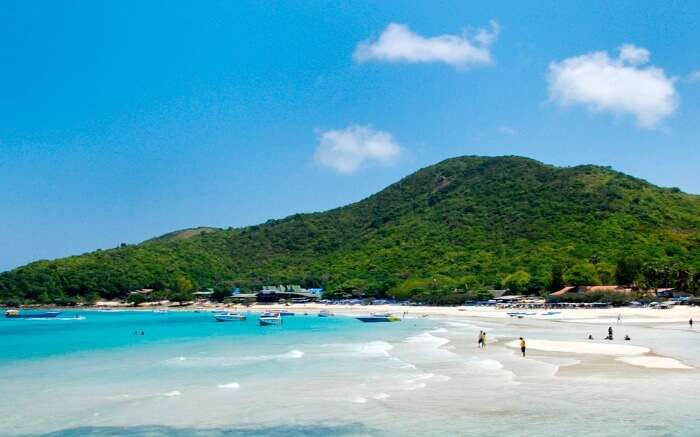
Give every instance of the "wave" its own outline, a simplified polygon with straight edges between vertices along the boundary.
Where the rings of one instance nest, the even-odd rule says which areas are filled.
[[[190,357],[180,356],[166,360],[164,364],[182,367],[226,367],[242,365],[261,362],[294,359],[300,359],[306,354],[302,351],[295,349],[285,353],[279,354],[263,355],[243,357],[233,356],[196,357]]]
[[[373,396],[374,399],[379,400],[385,400],[389,398],[390,396],[389,394],[385,393],[381,392],[383,393],[378,393]]]
[[[425,373],[416,376],[412,378],[404,380],[404,383],[411,384],[421,381],[433,378],[435,377],[435,373]]]
[[[383,356],[387,357],[390,356],[389,351],[395,347],[386,341],[370,341],[372,342],[358,343],[323,344],[322,347],[333,350],[328,354],[333,355],[337,354],[342,355],[373,356]]]
[[[414,369],[418,368],[415,365],[400,359],[396,357],[391,357],[390,360],[398,363],[400,364],[396,367],[398,368],[405,369]]]
[[[428,344],[433,345],[437,347],[447,344],[450,340],[446,338],[442,337],[438,337],[433,335],[429,332],[425,332],[408,338],[404,341],[408,343],[413,343]]]
[[[126,394],[122,394],[110,396],[105,396],[104,399],[116,401],[120,401],[124,402],[129,401],[143,400],[164,397],[177,397],[183,394],[178,390],[173,390],[168,392],[145,394],[136,395]]]
[[[222,384],[221,384],[217,386],[218,388],[227,389],[236,389],[240,388],[240,384],[236,382],[230,382],[232,383]]]
[[[367,399],[363,397],[358,397],[354,399],[353,398],[352,402],[357,403],[363,404],[367,402]]]
[[[491,325],[491,327],[482,326],[469,323],[462,322],[448,321],[443,322],[450,327],[464,328],[468,328],[471,330],[479,331],[492,329],[493,325]]]
[[[466,362],[467,365],[487,370],[498,370],[503,369],[502,363],[496,360],[492,359],[483,359],[474,357],[470,357]]]

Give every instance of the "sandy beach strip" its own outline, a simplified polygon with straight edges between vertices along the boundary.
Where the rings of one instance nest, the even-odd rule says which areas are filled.
[[[673,358],[654,356],[636,356],[632,357],[620,357],[615,359],[617,360],[632,365],[641,367],[659,369],[667,369],[682,370],[693,369],[692,367],[688,366]]]
[[[216,309],[229,309],[239,311],[247,311],[260,312],[272,310],[287,310],[302,314],[316,314],[321,310],[328,310],[335,314],[350,315],[366,315],[372,312],[388,312],[397,316],[416,317],[478,318],[491,319],[511,319],[508,313],[520,311],[537,314],[533,316],[526,316],[521,320],[551,320],[555,322],[609,325],[618,325],[616,316],[621,315],[621,324],[651,325],[656,324],[686,324],[691,317],[700,323],[700,306],[677,306],[671,309],[663,310],[648,308],[638,308],[564,309],[547,310],[541,309],[519,309],[465,306],[449,307],[425,306],[404,306],[396,304],[386,305],[333,305],[318,303],[292,304],[254,304],[250,306],[231,304],[200,303],[184,306],[161,304],[144,305],[136,307],[113,301],[100,301],[98,305],[81,308],[86,309],[114,309],[136,311],[152,311],[156,309],[166,309],[170,311],[204,311]],[[556,315],[544,316],[548,311],[555,311]],[[69,308],[65,310],[78,309],[82,307]]]
[[[650,352],[649,348],[638,346],[619,344],[611,344],[591,342],[558,341],[535,339],[526,339],[527,348],[540,351],[549,352],[600,355],[620,357],[642,355]],[[509,347],[519,349],[520,345],[520,340],[514,340],[505,344]]]

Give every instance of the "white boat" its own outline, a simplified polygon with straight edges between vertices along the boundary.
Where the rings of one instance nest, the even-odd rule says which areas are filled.
[[[375,312],[373,312],[369,314],[371,315],[369,316],[375,317],[379,317],[388,318],[392,316],[392,314],[388,312],[379,313]]]
[[[246,321],[246,315],[241,313],[232,313],[226,312],[224,313],[215,313],[213,316],[217,322],[238,321]]]
[[[272,325],[282,325],[282,317],[280,313],[269,312],[261,313],[259,320],[259,324],[263,326]]]
[[[330,317],[335,315],[329,310],[324,309],[320,311],[319,310],[318,317]]]
[[[170,311],[166,309],[156,309],[152,311],[154,312],[152,313],[167,313]]]

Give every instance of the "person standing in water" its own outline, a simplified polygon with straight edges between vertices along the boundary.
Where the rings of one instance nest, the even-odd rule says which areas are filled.
[[[611,340],[613,339],[613,330],[611,326],[608,329],[608,339]]]
[[[693,320],[691,317],[689,320],[689,327],[692,328],[693,328]]]
[[[478,337],[478,348],[483,348],[484,338],[484,334],[483,330],[480,330]]]
[[[520,337],[520,347],[523,358],[524,357],[526,356],[526,343],[523,337]]]

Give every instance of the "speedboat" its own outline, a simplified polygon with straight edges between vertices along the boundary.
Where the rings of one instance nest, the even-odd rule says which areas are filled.
[[[5,312],[5,316],[8,318],[22,318],[27,319],[32,318],[30,319],[39,318],[55,318],[62,312],[58,311],[51,311],[36,313],[22,313],[18,310],[14,309],[10,309]]]
[[[319,310],[318,317],[330,317],[334,315],[331,311],[324,309],[320,311]]]
[[[265,312],[260,315],[259,320],[259,324],[263,326],[272,325],[282,325],[282,316],[280,313],[270,312]]]
[[[537,315],[537,313],[531,312],[530,313],[524,312],[508,312],[507,314],[511,317],[524,318],[522,317],[531,316]]]
[[[558,311],[550,311],[539,314],[542,316],[551,316],[560,314],[560,312]]]
[[[365,316],[355,317],[359,320],[366,323],[387,322],[396,322],[401,321],[401,319],[388,313],[380,313],[382,314],[371,313],[371,316]]]
[[[241,313],[234,313],[226,312],[224,313],[215,313],[213,316],[217,322],[238,321],[246,321],[246,315]]]

